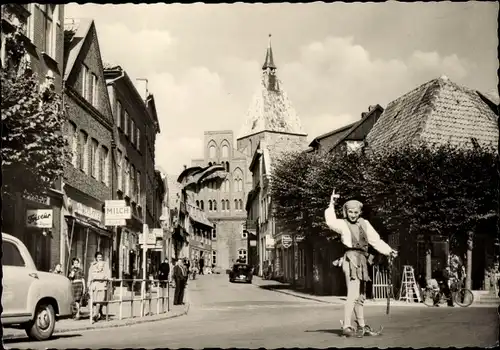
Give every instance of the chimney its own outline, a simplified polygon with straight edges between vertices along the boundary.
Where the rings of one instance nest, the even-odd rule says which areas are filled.
[[[183,165],[185,171],[187,169],[187,165]]]

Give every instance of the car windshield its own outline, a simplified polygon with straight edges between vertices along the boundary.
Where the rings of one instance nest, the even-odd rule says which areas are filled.
[[[244,272],[249,270],[249,265],[234,265],[233,270],[235,271],[239,271]]]

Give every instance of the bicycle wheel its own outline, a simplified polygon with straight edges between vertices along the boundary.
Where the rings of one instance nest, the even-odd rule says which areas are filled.
[[[470,306],[473,302],[474,300],[474,296],[472,292],[468,289],[464,288],[462,288],[454,294],[454,299],[455,303],[461,307],[466,307]]]
[[[422,298],[424,305],[428,306],[430,307],[434,305],[434,302],[435,292],[431,290],[427,289],[425,289],[422,294]]]

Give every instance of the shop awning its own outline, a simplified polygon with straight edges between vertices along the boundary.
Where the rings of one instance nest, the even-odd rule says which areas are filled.
[[[100,227],[96,224],[90,221],[80,217],[70,215],[66,215],[65,217],[70,220],[74,220],[76,224],[77,223],[85,227],[89,228],[93,230],[97,233],[103,236],[110,238],[112,238],[112,232],[108,230],[104,227]]]

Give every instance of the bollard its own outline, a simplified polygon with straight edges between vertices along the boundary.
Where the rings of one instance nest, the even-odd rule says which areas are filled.
[[[160,283],[157,283],[157,314],[160,314]]]
[[[93,286],[90,286],[89,289],[90,300],[89,301],[89,317],[90,323],[92,326],[93,322],[93,292],[91,288]]]
[[[120,286],[119,303],[119,320],[121,320],[123,316],[122,313],[123,315],[123,279],[121,279],[120,282]]]
[[[145,280],[141,280],[141,308],[140,317],[142,317],[144,316],[145,300]]]

